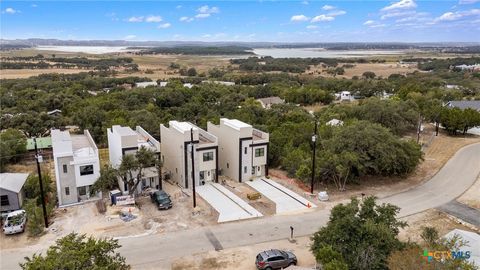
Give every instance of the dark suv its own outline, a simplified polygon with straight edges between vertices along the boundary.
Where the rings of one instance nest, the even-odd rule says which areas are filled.
[[[171,208],[173,205],[172,200],[171,202],[170,196],[169,194],[162,190],[159,190],[152,192],[150,195],[152,202],[154,202],[157,206],[159,210],[166,209],[164,210]]]
[[[297,264],[297,259],[295,255],[291,252],[278,250],[277,249],[274,249],[261,252],[256,256],[256,265],[257,269],[263,270],[272,269],[278,269],[285,268],[289,266]]]

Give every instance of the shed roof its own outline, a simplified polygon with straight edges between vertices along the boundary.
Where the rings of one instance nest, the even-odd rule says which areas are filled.
[[[41,138],[36,138],[37,144],[37,148],[40,149],[52,148],[52,141],[51,137],[39,137]],[[28,140],[27,138],[27,147],[26,145],[27,150],[35,150],[33,138],[29,138]]]
[[[285,102],[280,97],[276,96],[272,96],[272,97],[261,98],[257,100],[260,101],[264,104],[282,104]]]
[[[0,173],[0,188],[11,191],[17,193],[19,193],[25,182],[29,174],[25,173]]]
[[[470,108],[475,110],[480,111],[480,100],[474,100],[470,101],[466,100],[462,100],[460,101],[450,101],[446,104],[450,107],[456,107],[462,109]]]

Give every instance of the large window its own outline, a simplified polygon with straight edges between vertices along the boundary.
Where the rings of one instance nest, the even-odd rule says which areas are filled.
[[[261,157],[265,155],[265,149],[263,148],[258,148],[256,149],[255,150],[255,157]]]
[[[203,160],[204,162],[208,161],[212,161],[214,159],[214,155],[213,152],[206,152],[204,153],[203,154]]]
[[[69,196],[70,194],[69,187],[65,187],[65,195]]]
[[[87,165],[83,166],[80,166],[80,174],[81,176],[86,175],[90,175],[94,173],[93,165]]]
[[[8,195],[3,195],[1,196],[0,197],[0,205],[5,206],[6,206],[10,205]]]
[[[63,166],[63,173],[68,173],[67,166],[65,163]]]

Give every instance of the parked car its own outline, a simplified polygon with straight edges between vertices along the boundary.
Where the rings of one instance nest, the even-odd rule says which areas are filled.
[[[285,268],[289,266],[297,264],[297,258],[292,252],[279,250],[277,249],[274,249],[261,252],[256,256],[256,265],[257,269],[262,270],[268,270]]]
[[[152,202],[156,204],[159,210],[172,208],[173,204],[170,198],[170,195],[164,191],[162,190],[159,190],[152,192],[150,195]]]
[[[4,233],[8,235],[23,232],[25,231],[26,221],[27,218],[25,210],[18,210],[12,212],[8,214],[4,223],[3,228]]]

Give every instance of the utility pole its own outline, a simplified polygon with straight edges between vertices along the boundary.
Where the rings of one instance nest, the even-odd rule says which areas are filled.
[[[35,156],[37,167],[39,182],[41,197],[43,213],[44,218],[45,228],[48,228],[48,220],[46,208],[44,193],[43,184],[41,174],[40,159],[42,158],[38,153],[37,142],[35,137],[33,138],[34,142],[35,150],[36,155]]]
[[[316,153],[315,155],[316,149],[317,131],[317,121],[315,121],[315,128],[314,135],[312,135],[312,140],[313,146],[312,144],[313,149],[312,160],[312,165],[311,180],[311,184],[310,193],[313,194],[314,188],[314,184],[315,166],[315,161]]]
[[[191,128],[191,136],[190,147],[191,155],[192,179],[193,197],[193,208],[197,207],[196,206],[196,202],[195,179],[195,175],[194,156],[194,151],[193,132],[193,128]]]

